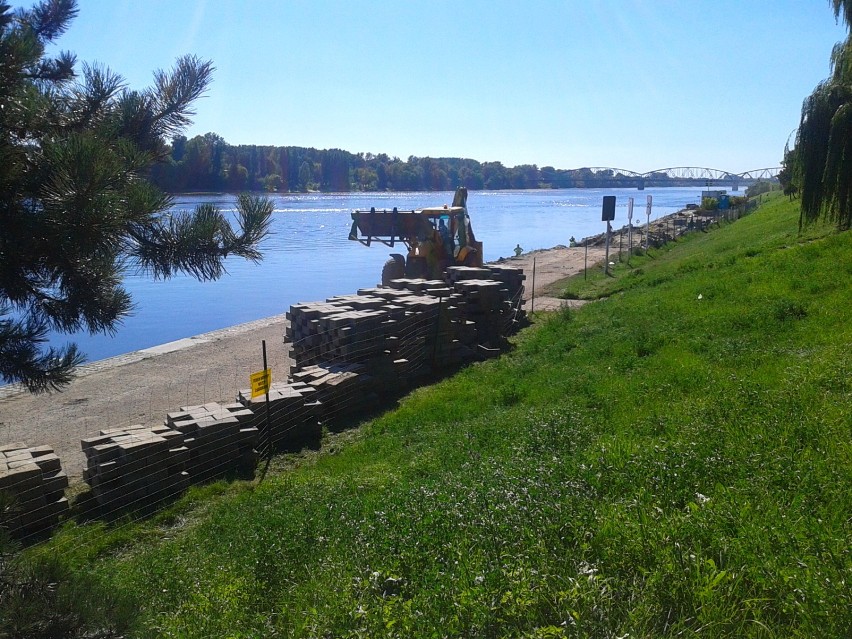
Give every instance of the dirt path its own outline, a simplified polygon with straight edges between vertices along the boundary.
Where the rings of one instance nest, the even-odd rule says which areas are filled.
[[[84,460],[79,441],[102,429],[137,424],[161,424],[166,414],[182,406],[201,404],[212,401],[231,402],[239,389],[247,387],[249,374],[262,369],[262,340],[266,341],[268,362],[273,371],[273,379],[289,371],[286,348],[283,342],[286,321],[284,314],[81,366],[78,378],[62,393],[33,396],[19,389],[8,387],[0,388],[0,443],[23,442],[31,446],[50,445],[60,457],[64,468],[73,481],[81,479]],[[533,286],[533,265],[535,260],[535,311],[557,308],[567,302],[542,295],[557,280],[582,271],[585,253],[583,248],[557,247],[503,260],[503,264],[522,267],[527,276],[527,299]],[[603,258],[603,249],[589,247],[588,262],[590,267]]]
[[[558,299],[552,296],[552,284],[560,280],[583,271],[585,264],[590,269],[604,259],[605,249],[597,247],[588,247],[588,255],[584,247],[570,248],[561,246],[556,248],[533,251],[520,256],[503,259],[500,263],[510,266],[516,266],[522,268],[527,277],[525,282],[527,290],[525,308],[529,311],[553,310],[565,306],[573,306],[582,302]]]

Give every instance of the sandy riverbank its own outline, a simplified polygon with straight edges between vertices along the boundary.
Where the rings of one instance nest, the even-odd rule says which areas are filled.
[[[84,460],[79,441],[102,429],[137,424],[161,424],[166,414],[181,407],[214,401],[231,402],[239,389],[247,387],[249,374],[262,369],[262,340],[266,341],[268,362],[273,371],[273,379],[289,370],[286,347],[283,341],[286,320],[283,311],[279,315],[85,365],[76,379],[64,392],[35,396],[10,388],[0,389],[0,443],[22,441],[31,446],[50,445],[61,458],[65,470],[74,481],[81,477]],[[527,307],[529,311],[535,263],[535,311],[552,309],[568,302],[543,295],[555,281],[583,271],[586,249],[557,247],[506,259],[501,263],[522,268],[527,276]],[[588,248],[589,268],[603,258],[603,248]]]

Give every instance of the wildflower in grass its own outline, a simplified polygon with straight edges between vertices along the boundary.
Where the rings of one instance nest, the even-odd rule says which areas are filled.
[[[596,574],[598,570],[595,566],[584,561],[579,565],[578,570],[578,574],[587,576],[590,580],[594,580]]]

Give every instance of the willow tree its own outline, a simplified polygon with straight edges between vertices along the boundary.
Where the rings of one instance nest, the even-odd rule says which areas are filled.
[[[823,218],[835,223],[842,229],[852,228],[852,34],[846,40],[835,45],[831,58],[831,76],[819,84],[814,91],[804,102],[796,142],[796,182],[801,194],[800,229],[803,224]],[[832,4],[837,18],[845,20],[847,27],[852,27],[852,0],[833,0]]]
[[[259,261],[258,243],[267,235],[272,206],[266,198],[240,197],[235,228],[215,206],[202,206],[192,212],[171,214],[172,199],[155,188],[145,179],[152,164],[165,156],[168,140],[189,125],[193,103],[208,89],[213,66],[190,55],[179,59],[171,71],[155,73],[153,87],[131,91],[121,77],[102,67],[84,65],[78,75],[73,54],[46,55],[46,46],[64,33],[77,13],[76,0],[44,0],[31,9],[12,10],[7,1],[0,0],[0,380],[22,382],[33,392],[66,385],[84,357],[73,344],[60,348],[45,347],[49,332],[114,332],[133,305],[121,279],[129,268],[163,279],[181,271],[204,281],[224,275],[224,259],[230,255]]]
[[[836,18],[841,19],[849,26],[852,26],[852,1],[848,0],[831,0],[831,2]]]

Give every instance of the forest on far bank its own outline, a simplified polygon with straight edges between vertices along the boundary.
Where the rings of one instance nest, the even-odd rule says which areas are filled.
[[[330,192],[371,191],[447,191],[462,186],[475,190],[605,187],[614,188],[636,186],[637,178],[608,170],[595,173],[589,168],[566,170],[549,166],[523,165],[508,168],[499,162],[480,162],[472,159],[419,157],[411,156],[406,160],[384,154],[354,153],[338,149],[323,150],[290,146],[231,145],[214,132],[189,138],[182,136],[174,137],[168,158],[151,168],[151,180],[163,190],[172,193],[205,191]],[[655,182],[671,182],[671,186],[681,185],[682,180],[671,180],[662,173],[653,176]]]

